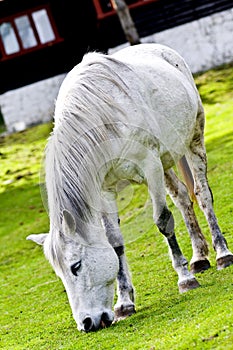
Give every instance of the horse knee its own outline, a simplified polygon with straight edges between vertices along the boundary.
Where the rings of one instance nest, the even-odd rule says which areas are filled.
[[[160,232],[167,237],[174,233],[174,219],[172,214],[168,208],[166,207],[164,207],[159,217],[160,218],[155,218],[155,222]]]

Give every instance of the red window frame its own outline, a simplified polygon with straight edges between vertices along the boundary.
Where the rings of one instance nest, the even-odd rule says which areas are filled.
[[[0,25],[3,23],[10,23],[14,31],[19,47],[19,51],[12,53],[6,53],[4,44],[0,35],[0,61],[7,60],[30,52],[39,50],[45,47],[51,46],[58,43],[62,42],[64,39],[60,37],[54,20],[49,6],[48,4],[32,8],[26,10],[4,18],[0,19]],[[41,41],[34,21],[32,17],[32,13],[40,10],[46,10],[47,15],[54,35],[54,39],[50,41],[43,43]],[[35,46],[27,48],[23,48],[23,43],[15,23],[15,19],[16,19],[22,16],[27,16],[29,20],[32,30],[37,42]]]
[[[106,11],[104,11],[101,5],[100,0],[93,0],[93,3],[96,10],[98,20],[102,20],[106,18],[116,14],[116,11],[114,10],[112,5],[111,6],[112,8]],[[128,4],[129,9],[131,9],[146,5],[150,3],[152,3],[157,1],[159,0],[134,0],[132,4],[132,0],[130,2],[130,4]],[[127,4],[127,0],[126,0],[126,4]],[[110,4],[111,2],[111,0],[110,0]]]

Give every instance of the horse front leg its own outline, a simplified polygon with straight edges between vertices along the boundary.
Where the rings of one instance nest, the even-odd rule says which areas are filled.
[[[179,180],[174,171],[171,169],[165,172],[165,177],[166,189],[177,208],[179,209],[182,215],[191,239],[193,254],[192,258],[190,262],[190,268],[193,273],[197,273],[202,272],[210,268],[210,264],[208,258],[208,251],[209,253],[208,245],[203,234],[202,233],[199,225],[193,208],[193,204],[190,199],[185,185]]]
[[[119,261],[119,269],[117,277],[117,301],[114,307],[115,317],[115,321],[121,320],[135,313],[134,294],[134,288],[132,283],[130,274],[125,254],[123,237],[119,227],[120,221],[117,214],[116,209],[117,211],[116,204],[108,213],[104,213],[102,217],[107,237],[110,243],[113,247],[118,257]],[[113,206],[114,201],[111,205]]]
[[[207,161],[203,135],[204,131],[204,112],[202,107],[200,105],[200,110],[197,117],[197,121],[194,136],[192,141],[190,145],[189,156],[189,163],[193,174],[194,180],[194,185],[195,195],[198,201],[198,203],[205,216],[209,226],[212,236],[212,243],[216,253],[217,269],[222,269],[233,264],[233,255],[227,246],[227,243],[221,232],[213,207],[213,199],[212,194],[210,188],[208,184],[207,175]]]
[[[199,284],[194,276],[188,269],[188,263],[186,259],[183,255],[180,248],[175,235],[174,228],[174,220],[172,214],[167,207],[166,200],[166,193],[165,188],[164,173],[162,165],[159,158],[153,161],[154,167],[150,160],[148,168],[146,174],[147,183],[153,205],[154,216],[154,220],[158,228],[162,234],[166,237],[169,248],[173,266],[175,270],[178,275],[178,285],[180,293],[199,287]]]
[[[118,321],[127,317],[135,313],[134,294],[134,289],[132,284],[130,275],[126,259],[124,252],[124,246],[114,247],[119,259],[119,270],[117,278],[117,295],[118,297],[117,302],[114,307],[115,317],[115,321]]]

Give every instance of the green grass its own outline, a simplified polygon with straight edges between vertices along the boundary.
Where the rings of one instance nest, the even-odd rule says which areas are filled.
[[[212,248],[210,250],[211,270],[197,276],[202,288],[180,295],[177,286],[177,277],[172,267],[164,239],[155,227],[152,220],[150,201],[145,186],[133,186],[122,191],[118,198],[121,217],[121,223],[126,242],[128,259],[131,269],[136,290],[137,313],[129,318],[110,327],[94,333],[86,334],[79,333],[76,328],[62,283],[55,275],[42,253],[41,248],[24,239],[28,234],[48,231],[49,223],[41,198],[39,183],[39,173],[46,139],[52,126],[45,124],[20,133],[0,138],[0,210],[1,214],[0,229],[0,349],[8,350],[109,349],[129,350],[134,349],[175,349],[232,349],[233,339],[233,288],[232,267],[216,272],[215,255]],[[233,86],[233,66],[226,66],[221,69],[213,70],[195,78],[204,102],[207,114],[206,131],[206,143],[209,165],[209,181],[213,191],[215,200],[215,210],[229,246],[233,250]],[[177,236],[182,249],[187,258],[191,259],[191,245],[180,215],[169,201],[175,215]],[[198,218],[211,247],[211,238],[203,215],[197,210]]]

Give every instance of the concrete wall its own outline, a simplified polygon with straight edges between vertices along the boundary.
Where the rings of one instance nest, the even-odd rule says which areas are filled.
[[[213,14],[213,15],[166,30],[141,39],[142,42],[153,42],[166,45],[174,49],[181,54],[189,65],[193,73],[204,71],[222,64],[232,62],[233,60],[233,8],[229,10]],[[119,47],[109,50],[110,54],[128,45],[124,44]]]
[[[167,45],[177,50],[185,59],[189,65],[193,73],[204,71],[221,64],[233,61],[233,7],[232,9],[211,15],[211,16],[164,31],[142,39],[142,42],[155,42]],[[61,83],[65,75],[59,75],[59,76],[43,81],[12,91],[6,93],[0,96],[0,103],[1,109],[8,131],[11,132],[24,129],[27,126],[51,120],[54,109],[54,103]],[[111,53],[126,45],[109,50]]]
[[[65,75],[60,75],[55,77],[45,80],[14,90],[8,92],[0,96],[0,102],[1,110],[8,132],[20,131],[29,126],[49,121],[52,119],[54,110],[54,104],[61,84]]]
[[[156,34],[150,37],[144,38],[143,41],[151,41],[170,46],[179,52],[184,58],[190,67],[193,73],[204,71],[222,64],[233,61],[233,7],[232,9],[222,12],[214,14],[208,17],[201,18],[200,20],[191,22]]]

